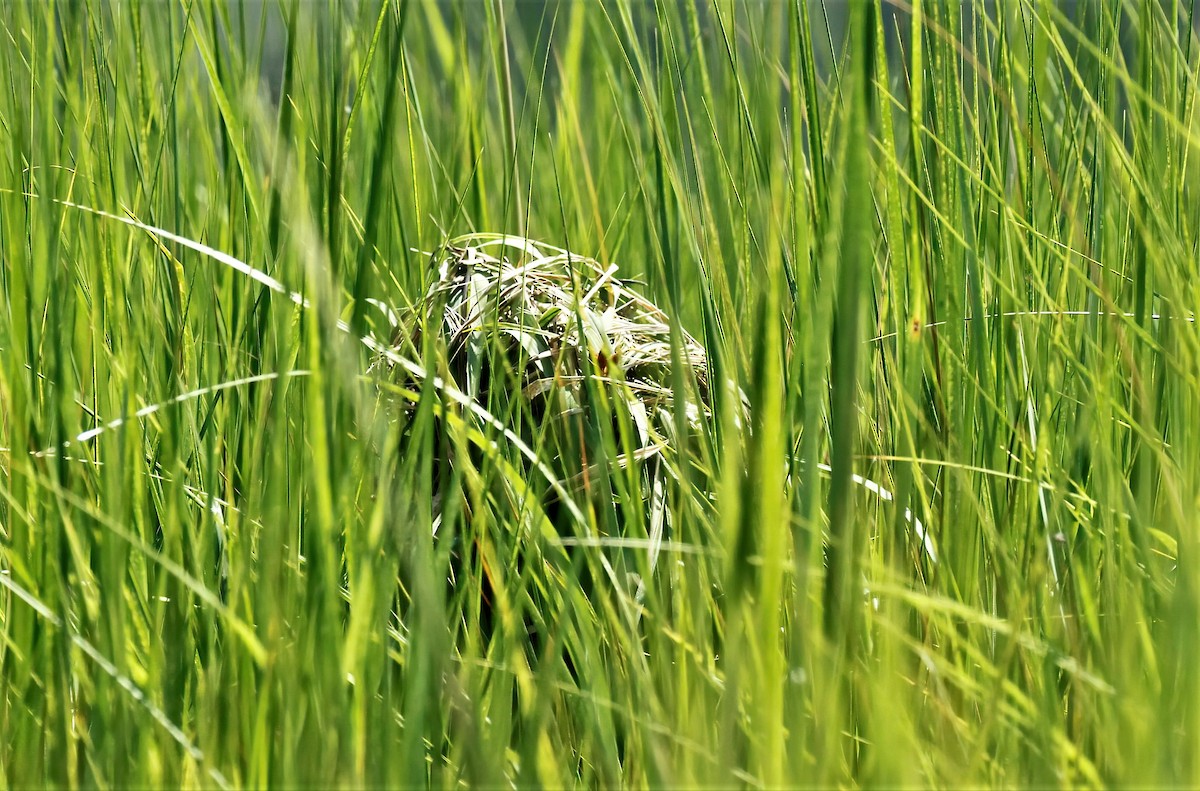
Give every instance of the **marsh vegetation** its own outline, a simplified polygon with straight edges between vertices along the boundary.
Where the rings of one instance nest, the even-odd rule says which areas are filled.
[[[437,3],[418,0],[15,2],[0,4],[0,447],[0,772],[11,786],[1163,785],[1200,785],[1200,335],[1200,51],[1193,0],[1126,2],[661,2]]]

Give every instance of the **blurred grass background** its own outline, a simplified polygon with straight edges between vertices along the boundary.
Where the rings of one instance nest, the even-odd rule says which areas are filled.
[[[1194,0],[954,2],[548,2],[369,0],[15,2],[0,5],[0,302],[0,772],[8,785],[840,785],[1200,785],[1200,532],[1200,352],[1193,314],[1200,299],[1200,51]],[[372,368],[372,352],[340,329],[391,331],[369,300],[412,305],[434,276],[430,256],[450,237],[477,231],[519,234],[621,266],[674,320],[706,346],[716,406],[704,429],[662,452],[671,475],[660,507],[638,493],[640,467],[600,472],[599,495],[576,510],[542,508],[548,484],[495,425],[460,407],[432,379],[397,385]],[[596,397],[575,428],[611,460],[623,445],[611,405]],[[652,565],[646,509],[669,508],[671,526]],[[554,476],[573,471],[537,434],[531,448]],[[446,371],[446,351],[431,340],[418,351],[425,370]],[[937,560],[923,552],[904,511],[929,528]],[[223,251],[260,272],[256,280],[202,252]],[[887,486],[892,503],[853,483],[856,473]],[[306,307],[264,286],[267,277],[305,296]],[[83,442],[73,438],[123,416],[132,419]],[[501,423],[531,420],[510,402]],[[415,398],[415,409],[396,408],[397,389]]]

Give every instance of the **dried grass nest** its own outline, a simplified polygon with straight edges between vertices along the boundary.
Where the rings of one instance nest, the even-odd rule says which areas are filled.
[[[519,392],[540,420],[562,419],[580,412],[586,399],[585,380],[606,385],[612,401],[627,410],[637,431],[636,457],[646,459],[674,442],[674,364],[685,366],[687,423],[694,428],[711,415],[706,349],[682,329],[678,353],[673,353],[670,318],[630,282],[616,277],[617,268],[543,243],[509,235],[475,234],[450,240],[438,256],[434,279],[421,299],[400,317],[393,347],[419,355],[425,333],[434,332],[445,351],[450,382],[466,396],[490,408]],[[389,359],[382,356],[377,364],[389,367]]]

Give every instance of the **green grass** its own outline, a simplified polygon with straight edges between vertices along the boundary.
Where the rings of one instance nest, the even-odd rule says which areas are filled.
[[[13,0],[0,6],[0,447],[0,772],[7,786],[784,785],[1200,785],[1200,342],[1200,48],[1193,0],[962,3],[676,2],[309,2]],[[542,402],[524,393],[529,371],[500,312],[449,344],[442,303],[424,299],[452,237],[511,233],[597,260],[668,315],[649,430],[629,384],[593,353],[570,358]],[[567,332],[588,336],[590,270],[569,268]]]

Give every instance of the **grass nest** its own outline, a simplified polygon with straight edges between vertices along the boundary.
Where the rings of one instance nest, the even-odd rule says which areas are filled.
[[[668,478],[679,477],[680,449],[689,439],[678,436],[681,425],[694,436],[712,416],[708,363],[704,347],[685,331],[672,325],[669,317],[630,281],[617,278],[617,268],[555,247],[515,236],[478,234],[451,239],[439,254],[431,255],[433,278],[419,301],[400,316],[393,346],[401,354],[428,360],[432,339],[442,381],[477,404],[492,426],[504,425],[525,443],[574,496],[585,496],[592,505],[612,506],[610,514],[634,503],[649,514],[649,533],[658,539],[667,519],[664,490]],[[395,366],[395,376],[417,389],[420,383]],[[376,365],[390,367],[393,363],[384,355]],[[684,413],[675,415],[679,399]]]

